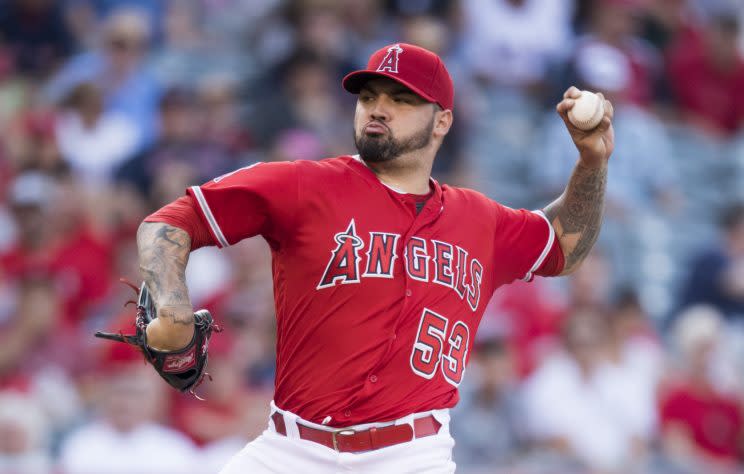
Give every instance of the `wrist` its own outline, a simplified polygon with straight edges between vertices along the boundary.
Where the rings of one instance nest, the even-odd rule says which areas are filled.
[[[607,167],[608,163],[608,159],[604,157],[600,157],[593,154],[587,153],[580,153],[578,163],[578,165],[585,168],[594,169],[601,169]]]
[[[182,304],[172,304],[158,305],[157,310],[157,318],[176,324],[186,325],[193,324],[194,320],[194,314],[193,306],[187,302]]]
[[[159,351],[176,351],[184,348],[192,341],[194,332],[194,322],[192,313],[190,323],[175,322],[166,318],[157,318],[150,322],[146,327],[147,341],[147,345],[152,348]]]

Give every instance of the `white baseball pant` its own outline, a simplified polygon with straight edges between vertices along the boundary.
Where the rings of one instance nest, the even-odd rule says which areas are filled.
[[[319,429],[333,431],[330,427],[312,423],[299,418],[295,414],[279,409],[271,402],[271,415],[278,411],[284,418],[287,436],[277,433],[270,417],[268,429],[237,453],[220,472],[220,474],[329,474],[352,473],[375,474],[451,474],[455,472],[455,464],[451,457],[454,441],[449,432],[449,410],[442,410],[413,414],[393,422],[356,425],[348,428],[359,430],[396,424],[408,423],[412,425],[413,419],[431,414],[442,425],[437,434],[415,439],[411,441],[375,450],[357,453],[338,452],[323,445],[299,438],[296,422]]]

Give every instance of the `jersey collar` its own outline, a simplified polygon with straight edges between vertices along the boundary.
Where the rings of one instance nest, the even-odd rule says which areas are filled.
[[[429,179],[430,185],[433,190],[432,196],[430,197],[421,213],[433,214],[433,216],[437,216],[444,210],[442,189],[437,180],[430,176]],[[377,176],[364,162],[359,155],[348,155],[348,162],[351,167],[358,171],[367,179],[376,182],[397,193],[405,194],[405,192],[383,183]]]

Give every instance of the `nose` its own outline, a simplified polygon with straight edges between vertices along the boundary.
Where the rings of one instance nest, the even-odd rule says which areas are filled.
[[[385,99],[382,97],[378,97],[378,99],[374,101],[374,105],[370,110],[370,116],[372,120],[376,120],[382,122],[387,122],[390,118],[389,109],[385,103]]]

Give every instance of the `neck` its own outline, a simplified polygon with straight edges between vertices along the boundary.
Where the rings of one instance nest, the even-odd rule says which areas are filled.
[[[411,154],[403,155],[393,160],[386,162],[364,162],[368,168],[374,172],[380,181],[389,186],[406,193],[417,194],[428,194],[430,190],[429,184],[433,160],[427,158],[419,153],[413,153]]]

